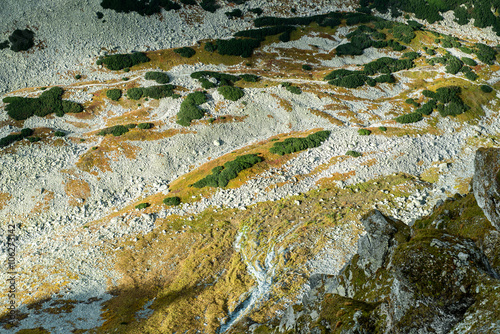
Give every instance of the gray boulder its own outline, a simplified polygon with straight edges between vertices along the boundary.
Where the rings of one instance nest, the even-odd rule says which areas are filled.
[[[477,203],[493,226],[500,231],[500,148],[481,148],[476,151],[475,162],[475,170],[473,178],[473,190]]]

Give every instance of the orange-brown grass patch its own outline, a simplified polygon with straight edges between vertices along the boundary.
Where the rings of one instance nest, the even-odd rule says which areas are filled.
[[[55,197],[55,196],[54,192],[45,189],[44,193],[43,198],[35,204],[34,208],[31,210],[30,214],[35,216],[41,213],[50,209],[50,203]]]
[[[309,108],[310,112],[314,115],[327,119],[330,123],[339,126],[343,126],[344,122],[343,122],[329,114],[323,111],[318,110]]]
[[[137,109],[126,112],[120,116],[109,118],[106,122],[106,126],[124,125],[126,124],[140,122],[144,122],[148,120],[152,108],[146,107],[141,108]]]
[[[136,155],[140,148],[125,142],[118,137],[106,136],[104,140],[102,141],[100,146],[95,149],[91,149],[82,155],[76,165],[81,170],[97,176],[99,169],[101,172],[112,171],[110,164],[111,159],[116,161],[119,155],[123,155],[129,159],[136,159]]]
[[[0,192],[0,210],[1,210],[7,205],[9,201],[12,197],[9,193],[6,193]]]
[[[366,166],[369,167],[373,166],[377,163],[377,159],[375,158],[371,158],[373,159],[370,159],[366,161],[361,163],[360,165]]]
[[[168,129],[164,131],[145,130],[143,129],[136,128],[128,130],[130,131],[116,138],[117,142],[122,142],[127,140],[134,141],[142,141],[149,140],[147,141],[158,140],[168,138],[180,134],[186,134],[191,133],[195,135],[196,131],[189,130],[185,128],[179,129]]]
[[[335,186],[335,182],[338,181],[343,181],[348,179],[356,175],[356,171],[349,171],[351,172],[343,173],[333,173],[331,177],[327,177],[319,179],[316,183],[319,187]]]
[[[91,195],[90,191],[90,186],[86,181],[82,180],[68,180],[65,184],[65,190],[66,194],[70,197],[69,200],[69,205],[74,206],[81,206]]]
[[[278,100],[278,103],[282,109],[283,108],[285,111],[289,112],[293,111],[293,107],[290,101],[287,100],[281,97],[276,94],[272,93],[270,93],[271,96]]]

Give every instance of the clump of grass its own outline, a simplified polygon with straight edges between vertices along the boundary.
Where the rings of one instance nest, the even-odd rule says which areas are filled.
[[[359,152],[351,150],[350,150],[346,152],[346,155],[348,155],[356,158],[361,156],[363,155]]]
[[[226,187],[230,180],[236,178],[239,172],[252,167],[254,165],[263,160],[263,158],[258,156],[254,154],[249,154],[247,155],[240,156],[233,160],[225,163],[224,166],[218,166],[212,169],[212,174],[194,183],[192,186],[199,188],[207,187]]]
[[[383,132],[387,131],[387,128],[383,126],[380,126],[378,129]]]
[[[146,208],[150,206],[150,204],[148,203],[141,203],[137,205],[134,207],[138,210],[141,210]]]
[[[183,48],[174,49],[174,52],[178,54],[183,57],[188,58],[189,58],[195,55],[196,53],[197,52],[193,49],[189,47],[181,47]]]
[[[11,97],[6,97],[2,101],[9,104],[6,107],[7,113],[10,117],[16,120],[25,120],[35,115],[41,117],[54,113],[60,117],[67,113],[78,113],[83,111],[83,107],[78,103],[65,100],[63,101],[61,97],[64,91],[59,87],[54,87],[45,91],[37,98]]]
[[[128,54],[124,54],[108,55],[100,58],[96,63],[97,65],[101,65],[101,64],[105,65],[108,69],[113,70],[120,70],[125,68],[129,68],[135,65],[151,61],[145,54],[138,52]]]
[[[243,92],[242,88],[229,86],[225,85],[227,86],[222,86],[218,88],[218,92],[226,99],[228,100],[235,101],[239,100],[240,98],[244,96],[244,92]]]
[[[171,206],[176,206],[180,204],[181,203],[181,199],[178,197],[166,197],[163,201],[164,204]]]
[[[312,66],[311,66],[307,64],[303,65],[302,64],[302,69],[306,71],[308,71],[312,70]]]
[[[61,131],[57,130],[59,131],[55,131],[54,134],[55,136],[59,137],[63,137],[67,134],[65,132]]]
[[[118,101],[122,95],[122,91],[119,89],[111,89],[106,91],[106,96],[110,99],[114,101]]]
[[[359,135],[370,135],[371,133],[371,131],[367,129],[359,129],[358,132]]]
[[[281,142],[277,142],[270,148],[270,152],[276,154],[281,155],[288,154],[304,150],[310,148],[319,147],[329,136],[331,131],[319,131],[304,138],[288,138]]]

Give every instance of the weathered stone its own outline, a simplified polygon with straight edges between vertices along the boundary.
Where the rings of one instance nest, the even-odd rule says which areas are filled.
[[[500,169],[500,148],[481,148],[476,151],[475,162],[475,170],[473,178],[473,190],[477,203],[493,226],[500,231],[500,177],[499,173]]]

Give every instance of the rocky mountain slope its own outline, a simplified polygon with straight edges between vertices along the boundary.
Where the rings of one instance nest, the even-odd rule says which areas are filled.
[[[0,42],[0,207],[2,282],[8,282],[0,292],[0,333],[405,333],[495,333],[500,326],[496,292],[499,277],[498,196],[499,89],[496,4],[491,2],[493,19],[481,6],[452,6],[438,1],[425,7],[439,6],[432,14],[391,1],[192,1],[122,2],[104,1],[31,3],[9,0],[1,3]]]

